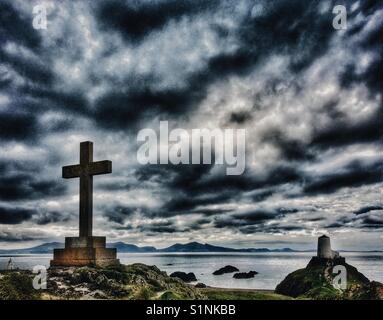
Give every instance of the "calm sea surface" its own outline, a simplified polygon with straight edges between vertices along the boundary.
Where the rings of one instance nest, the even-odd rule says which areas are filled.
[[[210,286],[232,288],[273,289],[289,273],[297,269],[305,267],[314,253],[198,253],[146,253],[142,254],[128,253],[121,253],[117,256],[123,264],[142,263],[149,265],[155,265],[160,269],[169,273],[176,271],[192,272],[196,275],[198,282],[202,282]],[[341,255],[346,257],[346,262],[354,266],[371,280],[383,282],[383,253],[341,253]],[[49,253],[39,255],[13,255],[12,259],[15,265],[21,269],[31,269],[36,265],[42,265],[49,266],[49,262],[52,257]],[[232,274],[228,274],[217,276],[211,275],[214,271],[226,265],[231,265],[235,266],[242,272],[254,270],[260,273],[252,279],[233,279]],[[10,256],[0,256],[0,269],[5,269]]]

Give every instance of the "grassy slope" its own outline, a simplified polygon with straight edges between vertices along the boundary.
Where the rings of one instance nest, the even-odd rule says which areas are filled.
[[[2,272],[0,275],[0,300],[35,300],[40,299],[40,292],[34,289],[32,285],[32,278],[28,275],[24,273],[12,272]]]

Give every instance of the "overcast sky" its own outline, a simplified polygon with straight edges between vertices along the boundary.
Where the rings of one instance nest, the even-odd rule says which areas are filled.
[[[196,241],[236,247],[270,247],[315,248],[317,235],[330,234],[336,249],[382,249],[383,233],[383,106],[382,102],[383,74],[383,1],[210,0],[112,1],[0,1],[0,248],[23,247],[49,241],[63,241],[64,237],[78,235],[78,179],[61,179],[61,167],[79,162],[79,141],[94,141],[94,160],[110,159],[113,163],[113,174],[94,177],[94,234],[107,236],[108,240],[161,247],[178,242]],[[137,163],[137,131],[142,128],[158,129],[160,120],[167,120],[172,128],[245,128],[247,138],[247,158],[245,174],[238,176],[227,176],[220,165],[141,165]],[[347,30],[334,30],[332,8],[337,4],[345,4],[348,11]],[[47,30],[32,28],[33,5],[47,3]]]

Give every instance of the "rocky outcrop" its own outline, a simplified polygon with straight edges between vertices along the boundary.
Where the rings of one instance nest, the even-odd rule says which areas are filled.
[[[349,289],[345,292],[345,297],[346,299],[357,300],[383,300],[383,284],[375,281],[372,281],[362,286],[356,285],[351,285]]]
[[[57,267],[48,269],[47,286],[47,290],[35,290],[32,286],[32,280],[35,275],[29,271],[0,272],[0,299],[117,299],[207,299],[198,289],[186,284],[177,278],[169,277],[166,273],[161,271],[155,266],[149,266],[142,264],[127,265],[113,266],[103,268],[83,267]]]
[[[197,279],[194,273],[190,272],[191,273],[180,272],[182,271],[177,271],[170,274],[170,277],[174,278],[178,278],[185,282],[190,282],[197,281]]]
[[[251,271],[247,272],[235,273],[233,276],[233,278],[238,279],[245,279],[254,278],[255,275],[259,273],[255,271]]]
[[[203,283],[198,283],[194,286],[197,288],[207,288],[207,285]]]
[[[332,259],[313,257],[305,269],[300,269],[289,274],[276,288],[275,292],[281,294],[293,297],[316,299],[322,300],[345,299],[383,299],[383,285],[376,282],[372,282],[354,267],[346,263],[344,258],[340,257]],[[340,273],[333,270],[335,266],[343,266],[346,271],[346,288],[342,290],[334,286],[334,278]]]
[[[213,275],[222,275],[226,273],[230,273],[234,272],[239,271],[239,269],[233,266],[229,265],[226,266],[221,268],[213,272]]]

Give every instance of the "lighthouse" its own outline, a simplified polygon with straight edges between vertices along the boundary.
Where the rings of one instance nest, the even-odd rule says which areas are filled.
[[[318,238],[317,257],[319,258],[330,259],[334,259],[339,257],[339,253],[337,251],[333,251],[331,248],[331,244],[329,236],[323,235],[322,236]]]
[[[312,267],[325,266],[343,265],[346,263],[345,258],[340,256],[338,252],[331,249],[331,244],[330,239],[327,235],[323,235],[318,238],[317,255],[312,257],[312,258],[309,263],[308,266]]]

